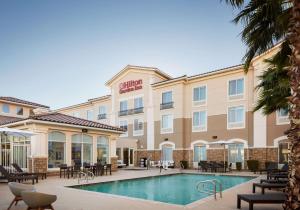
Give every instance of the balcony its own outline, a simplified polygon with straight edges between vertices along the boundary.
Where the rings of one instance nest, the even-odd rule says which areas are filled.
[[[98,120],[107,119],[107,114],[99,114],[98,116]]]
[[[137,108],[126,110],[119,111],[119,116],[124,116],[136,114],[142,113],[144,112],[143,108],[144,110],[144,107],[141,107]]]
[[[164,103],[160,104],[160,110],[169,109],[174,107],[174,102],[167,102],[169,103]]]

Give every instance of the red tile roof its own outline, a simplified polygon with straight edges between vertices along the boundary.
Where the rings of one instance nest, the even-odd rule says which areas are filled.
[[[12,102],[26,105],[37,107],[49,108],[49,106],[44,105],[28,101],[12,97],[8,97],[0,96],[0,100]]]
[[[26,120],[33,120],[49,122],[66,124],[70,125],[87,127],[104,129],[123,132],[124,130],[118,127],[108,125],[92,121],[63,114],[55,112],[52,112],[52,113],[33,115],[27,118],[23,119],[15,119],[15,121],[9,121],[9,122],[0,124],[1,125],[3,125],[15,122]]]
[[[0,125],[8,124],[14,122],[22,120],[22,118],[12,117],[0,115]]]

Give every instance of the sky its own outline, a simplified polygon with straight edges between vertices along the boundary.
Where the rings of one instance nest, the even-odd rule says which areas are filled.
[[[84,102],[88,99],[105,95],[110,93],[109,89],[105,86],[105,82],[129,64],[134,65],[156,67],[174,77],[197,74],[242,63],[242,59],[246,49],[240,37],[241,27],[230,22],[236,13],[230,6],[218,0],[96,0],[0,0],[0,96],[11,96],[48,105],[55,109]]]

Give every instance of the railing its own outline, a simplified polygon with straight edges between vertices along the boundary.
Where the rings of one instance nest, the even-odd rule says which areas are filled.
[[[173,108],[174,106],[173,107],[174,103],[175,102],[167,102],[169,103],[164,103],[160,104],[160,110]]]
[[[99,114],[98,116],[98,120],[105,119],[107,119],[107,114]]]
[[[78,180],[78,184],[80,184],[80,181],[85,180],[87,184],[88,182],[88,180],[93,180],[94,178],[94,173],[93,173],[89,171],[85,172],[87,173],[83,172],[80,172],[79,175]],[[81,178],[81,174],[83,177],[84,178]]]
[[[214,195],[214,198],[217,199],[217,193],[221,194],[220,195],[220,198],[222,198],[222,183],[215,179],[211,180],[200,181],[196,184],[196,188],[199,192],[208,194],[213,195]],[[217,185],[219,185],[219,190],[217,190]],[[212,191],[211,188],[211,187],[213,187]]]
[[[141,107],[137,108],[126,110],[119,111],[119,116],[123,116],[137,114],[142,113],[144,112],[143,108],[144,110],[144,107]]]

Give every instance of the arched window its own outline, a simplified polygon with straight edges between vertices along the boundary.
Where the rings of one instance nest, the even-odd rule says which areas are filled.
[[[194,162],[205,161],[207,160],[206,145],[200,144],[195,144],[193,150],[194,148]]]
[[[289,148],[290,146],[288,142],[286,141],[280,141],[278,144],[278,150],[279,156],[278,154],[279,161],[278,159],[279,163],[279,164],[283,164],[288,163],[288,158],[290,157],[288,157],[290,152]]]
[[[92,155],[93,141],[92,136],[91,136],[84,134],[75,134],[73,135],[72,136],[72,162],[73,160],[75,164],[81,165],[84,163],[92,163]]]
[[[56,131],[55,131],[48,133],[48,168],[55,168],[59,167],[60,164],[64,164],[66,161],[66,154],[65,149],[66,141],[66,137],[64,133]]]
[[[109,154],[109,142],[108,138],[103,136],[99,136],[98,138],[97,136],[97,162],[108,163],[109,159],[108,160]]]

